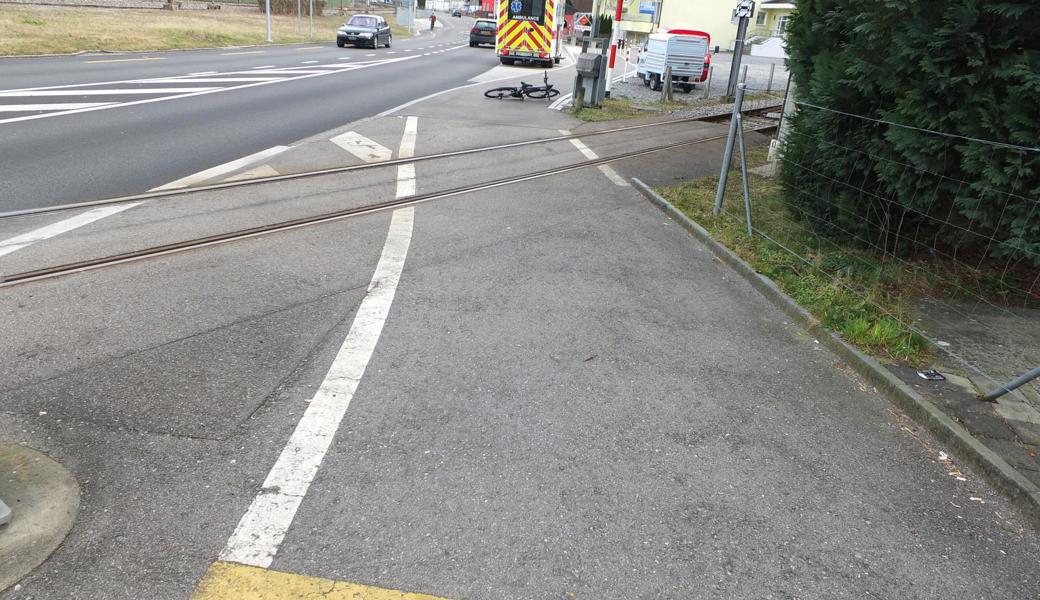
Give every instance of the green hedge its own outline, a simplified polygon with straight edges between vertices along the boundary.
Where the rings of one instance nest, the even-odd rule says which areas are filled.
[[[801,106],[791,122],[782,171],[788,202],[823,232],[905,255],[927,253],[963,258],[988,256],[1009,259],[1019,267],[1040,265],[1040,153],[964,139],[975,138],[1034,148],[1040,145],[1040,0],[801,0],[788,29],[790,64],[798,101],[822,107]],[[961,136],[936,135],[912,127]],[[833,111],[859,115],[876,121],[848,116]]]

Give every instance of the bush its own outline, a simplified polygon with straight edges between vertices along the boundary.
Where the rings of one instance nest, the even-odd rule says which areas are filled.
[[[1040,145],[1040,5],[1036,0],[890,0],[866,3],[856,0],[799,0],[798,9],[787,30],[792,75],[796,85],[796,100],[831,110],[801,106],[791,121],[782,171],[788,202],[822,232],[906,255],[921,251],[999,257],[1040,268],[1040,152],[965,139],[991,140],[1033,148]]]

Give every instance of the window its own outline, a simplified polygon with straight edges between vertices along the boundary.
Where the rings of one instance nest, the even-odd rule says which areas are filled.
[[[352,16],[348,24],[350,25],[362,27],[370,27],[374,28],[377,27],[377,20],[375,17],[367,16]]]
[[[778,16],[776,20],[776,24],[775,28],[774,35],[778,36],[782,36],[786,30],[786,26],[788,22],[790,17],[786,15],[782,16]]]
[[[545,0],[510,0],[509,5],[509,12],[508,16],[510,19],[534,22],[540,25],[544,24],[544,20]]]
[[[764,11],[760,11],[757,16],[756,24],[759,25],[764,25],[766,22],[767,15]]]

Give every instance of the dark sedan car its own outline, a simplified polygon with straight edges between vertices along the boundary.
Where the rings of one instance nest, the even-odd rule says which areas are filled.
[[[337,31],[337,46],[342,47],[351,44],[358,46],[368,46],[375,48],[382,44],[389,48],[392,42],[392,35],[387,21],[382,17],[374,15],[355,15]]]
[[[469,43],[470,47],[475,47],[484,44],[496,45],[497,25],[495,21],[484,19],[478,19],[470,31]]]

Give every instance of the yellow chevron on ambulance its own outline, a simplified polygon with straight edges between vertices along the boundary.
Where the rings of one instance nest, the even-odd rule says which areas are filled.
[[[510,65],[520,62],[528,62],[549,68],[559,63],[562,50],[561,43],[561,31],[564,24],[564,12],[566,0],[500,0],[496,3],[498,29],[496,41],[496,51],[502,64]]]

